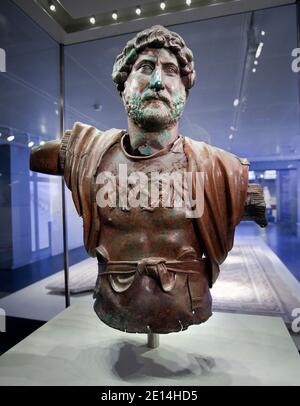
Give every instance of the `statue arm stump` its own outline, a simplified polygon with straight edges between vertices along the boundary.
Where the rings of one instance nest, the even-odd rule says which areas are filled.
[[[262,227],[266,227],[268,223],[266,217],[266,206],[264,198],[263,189],[259,184],[249,184],[248,187],[247,196],[242,221],[250,220],[251,221],[255,221],[258,225]]]
[[[47,174],[58,175],[63,175],[63,169],[61,168],[59,155],[60,153],[61,144],[60,140],[53,140],[55,141],[50,141],[41,146],[36,147],[32,149],[30,157],[30,170]]]

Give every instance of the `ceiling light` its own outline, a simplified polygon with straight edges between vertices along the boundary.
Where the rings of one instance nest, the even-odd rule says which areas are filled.
[[[91,16],[89,20],[91,24],[95,24],[96,22],[96,20],[94,16],[92,16],[92,18]]]
[[[254,65],[258,65],[258,61],[256,59],[254,62]]]
[[[113,10],[112,17],[115,21],[116,20],[118,19],[118,15],[116,9],[114,12]]]
[[[262,36],[265,36],[266,32],[265,34],[265,31],[262,30],[261,33]]]
[[[191,5],[191,0],[186,0],[186,5],[189,6]]]
[[[256,72],[256,68],[253,68],[252,71],[254,74]]]
[[[43,140],[41,141],[40,142],[41,147],[43,145],[45,145],[45,141]]]
[[[160,2],[160,7],[163,11],[166,7],[166,3],[164,2]]]
[[[136,14],[139,15],[141,14],[141,7],[139,6],[137,6],[135,10]]]
[[[12,135],[7,137],[7,141],[11,142],[12,141],[15,139],[15,136]]]
[[[233,138],[233,134],[230,134],[229,137],[230,140],[234,139]]]
[[[0,131],[0,136],[1,138],[2,134]]]
[[[28,144],[29,149],[30,148],[34,146],[34,142],[32,141],[31,140]]]
[[[55,12],[56,11],[56,7],[51,0],[50,2],[49,0],[49,7],[52,12]]]
[[[257,48],[255,58],[258,59],[261,54],[264,43],[262,42],[261,41]]]
[[[239,104],[239,100],[237,97],[233,102],[233,106],[237,107]]]

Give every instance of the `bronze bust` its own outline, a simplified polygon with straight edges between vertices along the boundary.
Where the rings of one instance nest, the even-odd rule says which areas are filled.
[[[190,325],[205,322],[211,315],[211,303],[210,288],[217,279],[220,265],[233,245],[235,227],[243,218],[256,220],[260,225],[265,226],[264,205],[261,190],[256,187],[248,188],[248,161],[225,151],[179,134],[178,123],[183,111],[189,90],[194,85],[195,73],[192,52],[179,35],[161,26],[155,26],[139,33],[128,43],[114,64],[112,77],[122,98],[128,117],[128,130],[112,129],[104,132],[85,124],[77,123],[58,140],[49,142],[32,150],[30,166],[32,170],[50,174],[63,175],[79,215],[83,217],[84,243],[89,255],[98,257],[99,271],[94,294],[95,301],[94,308],[100,319],[111,327],[127,332],[150,333],[166,333],[184,330]],[[188,197],[184,206],[178,197],[184,188]]]

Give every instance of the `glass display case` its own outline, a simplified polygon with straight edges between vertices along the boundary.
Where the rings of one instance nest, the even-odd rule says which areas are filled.
[[[241,222],[236,233],[236,248],[228,259],[228,265],[243,262],[243,273],[238,267],[231,273],[225,262],[222,277],[212,292],[216,299],[215,310],[251,314],[279,315],[284,318],[291,331],[292,310],[300,306],[300,255],[300,153],[299,80],[300,60],[297,64],[299,15],[296,4],[286,5],[169,26],[182,36],[194,53],[197,81],[190,93],[180,125],[180,133],[250,160],[249,183],[258,183],[263,187],[269,225],[262,230],[253,222]],[[61,46],[10,0],[2,0],[0,6],[0,49],[5,50],[5,66],[0,75],[0,308],[4,310],[11,325],[20,326],[0,348],[3,352],[29,332],[50,319],[64,309],[64,255],[69,257],[71,302],[86,301],[92,304],[92,291],[97,275],[94,261],[88,258],[83,245],[82,220],[76,213],[69,190],[65,190],[68,244],[68,252],[64,254],[62,217],[62,194],[60,177],[38,174],[29,170],[29,157],[31,149],[48,141],[61,137],[61,123],[63,119],[65,129],[71,128],[76,120],[104,130],[112,128],[127,128],[127,119],[120,98],[111,79],[113,62],[127,41],[133,37],[132,33]],[[23,320],[28,320],[28,327],[24,328]],[[287,298],[292,291],[294,299]],[[274,269],[274,279],[270,269]]]

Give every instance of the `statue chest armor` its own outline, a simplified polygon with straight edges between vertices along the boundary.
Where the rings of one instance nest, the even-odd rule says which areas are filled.
[[[179,138],[171,149],[163,151],[157,155],[144,158],[133,157],[127,153],[122,142],[112,146],[103,158],[97,172],[97,181],[95,192],[101,224],[97,254],[99,262],[99,275],[96,285],[95,294],[96,300],[95,309],[99,317],[110,326],[129,332],[157,332],[162,333],[181,330],[193,323],[197,323],[210,316],[210,297],[205,273],[199,278],[200,290],[203,294],[205,304],[203,309],[192,310],[187,274],[171,272],[159,265],[145,267],[147,272],[134,272],[135,264],[131,271],[130,264],[136,261],[156,261],[160,258],[170,261],[174,260],[183,261],[195,260],[202,257],[202,250],[194,228],[193,219],[187,218],[184,204],[180,204],[176,181],[186,171],[187,161]],[[108,265],[114,271],[107,273]],[[119,265],[121,260],[129,263]]]

